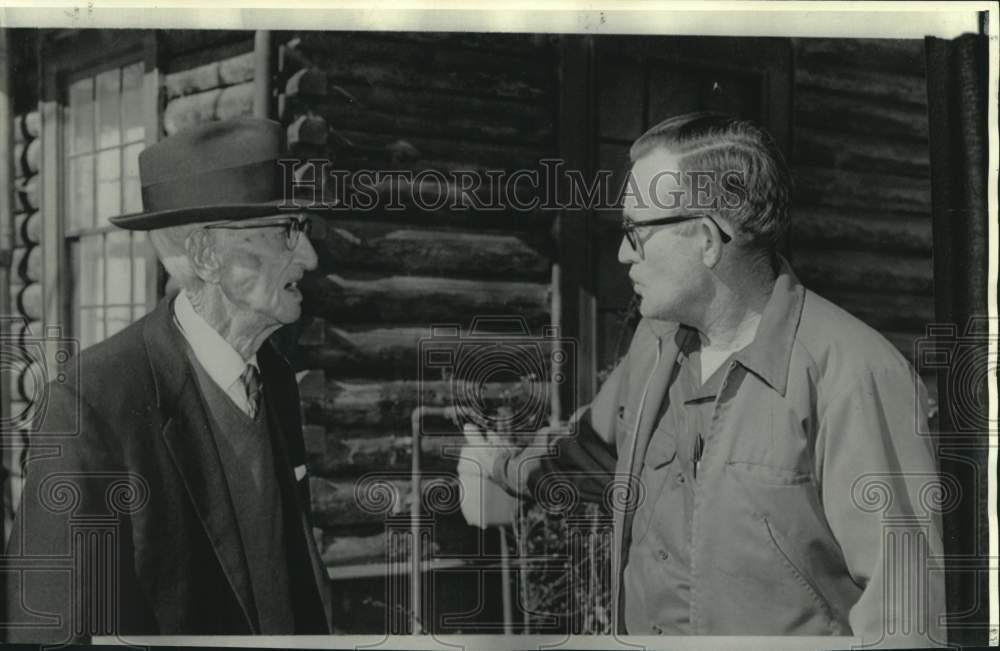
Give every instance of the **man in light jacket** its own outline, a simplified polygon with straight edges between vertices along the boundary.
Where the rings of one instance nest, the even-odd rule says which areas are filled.
[[[537,445],[517,451],[470,434],[459,472],[467,483],[483,475],[513,493],[526,496],[552,472],[574,478],[584,495],[605,499],[614,514],[613,578],[619,633],[679,635],[854,635],[872,644],[921,646],[945,643],[939,483],[933,441],[926,435],[926,390],[904,357],[881,335],[840,308],[803,287],[776,249],[789,223],[789,173],[771,138],[754,124],[714,114],[691,114],[668,119],[641,136],[631,147],[632,171],[623,206],[623,239],[618,253],[640,298],[641,319],[628,352],[569,435],[542,434]],[[478,505],[462,506],[469,520],[478,524]]]

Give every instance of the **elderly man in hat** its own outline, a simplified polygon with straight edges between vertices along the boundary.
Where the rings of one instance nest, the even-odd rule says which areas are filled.
[[[43,423],[29,450],[23,498],[9,542],[7,564],[6,625],[13,640],[58,642],[104,634],[318,634],[330,632],[327,579],[311,536],[297,387],[291,368],[267,338],[279,328],[300,318],[302,297],[296,283],[317,264],[304,214],[283,210],[287,197],[278,160],[283,141],[281,125],[268,120],[245,119],[200,125],[147,148],[139,157],[144,212],[111,220],[121,228],[149,231],[151,242],[180,292],[163,300],[153,312],[116,335],[80,353],[79,376],[51,388]]]
[[[584,497],[606,500],[614,515],[612,570],[616,631],[642,635],[854,635],[868,643],[913,646],[944,643],[944,577],[941,571],[940,491],[933,440],[928,436],[926,394],[919,379],[899,350],[873,329],[803,286],[777,248],[789,224],[789,172],[772,139],[756,125],[717,114],[690,114],[668,119],[642,135],[631,147],[631,182],[623,202],[623,234],[618,253],[638,296],[641,318],[628,352],[580,418],[574,436],[539,435],[538,444],[519,452],[471,433],[459,471],[467,483],[484,475],[517,495],[537,491],[556,476],[576,483]],[[482,504],[465,502],[462,509],[471,522],[484,525]]]

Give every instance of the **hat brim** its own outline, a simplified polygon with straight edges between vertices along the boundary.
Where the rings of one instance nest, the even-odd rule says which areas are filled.
[[[145,231],[178,226],[227,220],[237,221],[273,215],[328,212],[332,207],[319,202],[301,202],[299,206],[281,199],[269,202],[242,204],[226,204],[127,214],[110,218],[109,221],[115,226],[129,230]]]

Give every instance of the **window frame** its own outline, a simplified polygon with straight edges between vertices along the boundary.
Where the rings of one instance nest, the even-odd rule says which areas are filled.
[[[77,311],[74,304],[75,281],[72,251],[74,243],[80,242],[82,234],[93,235],[114,232],[116,227],[107,225],[84,229],[70,228],[66,196],[69,177],[65,146],[66,128],[65,118],[69,100],[69,85],[76,80],[130,64],[143,62],[142,99],[142,118],[145,148],[160,138],[161,111],[160,90],[161,84],[157,32],[150,30],[61,30],[45,35],[39,45],[39,60],[43,62],[40,110],[42,119],[43,183],[41,203],[43,223],[43,322],[60,326],[62,335],[79,339]],[[145,310],[150,312],[161,298],[164,272],[151,248],[145,260]]]

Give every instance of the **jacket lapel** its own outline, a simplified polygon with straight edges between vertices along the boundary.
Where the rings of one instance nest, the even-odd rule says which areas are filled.
[[[640,417],[640,426],[637,433],[636,452],[630,471],[636,478],[640,476],[649,442],[659,420],[657,417],[669,406],[667,396],[673,371],[675,367],[680,348],[685,344],[689,336],[697,336],[696,331],[683,327],[659,335],[661,348],[660,362],[654,370],[649,381],[645,402]]]
[[[240,535],[234,507],[207,413],[187,353],[187,344],[173,322],[172,300],[163,300],[145,326],[144,336],[156,384],[157,404],[165,418],[161,435],[211,544],[246,618],[248,630],[257,631],[257,621],[248,566]]]
[[[309,560],[308,574],[318,597],[326,630],[332,631],[330,594],[326,587],[326,571],[314,542],[302,495],[293,471],[294,467],[305,463],[305,452],[301,445],[290,447],[291,442],[301,443],[298,436],[290,437],[301,432],[301,425],[298,417],[299,399],[294,378],[287,367],[268,342],[260,349],[258,357],[265,383],[262,396],[266,403],[276,465],[276,473],[286,512],[286,517],[297,530],[289,542],[298,539],[301,534]],[[302,561],[299,550],[289,549],[290,562],[295,563]],[[279,381],[287,374],[287,381]]]
[[[667,391],[680,346],[691,331],[670,323],[647,321],[652,333],[652,344],[659,347],[658,361],[652,368],[648,368],[632,381],[640,389],[631,408],[638,410],[638,426],[633,440],[629,431],[624,448],[629,457],[618,467],[626,469],[625,480],[633,486],[640,485],[641,470],[649,442],[658,421],[657,417],[665,405]],[[630,503],[628,507],[615,509],[614,516],[615,535],[617,543],[612,550],[612,562],[615,568],[613,589],[614,605],[618,634],[626,633],[624,614],[625,607],[622,581],[631,541],[631,531],[636,505]]]

